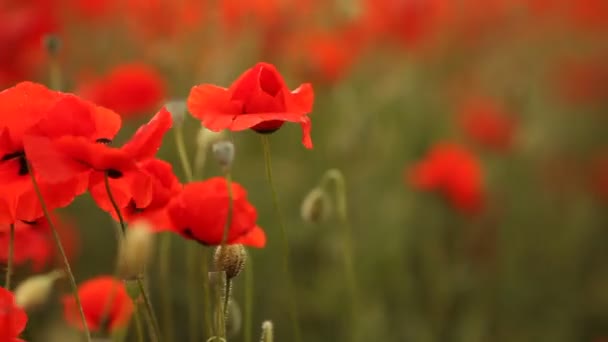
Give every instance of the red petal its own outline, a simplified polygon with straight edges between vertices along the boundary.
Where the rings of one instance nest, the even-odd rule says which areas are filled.
[[[257,248],[261,248],[265,247],[266,241],[266,236],[264,231],[259,226],[255,226],[254,228],[249,231],[244,235],[236,239],[235,239],[233,243],[238,244],[242,244],[248,246]]]
[[[120,149],[136,160],[140,161],[145,159],[152,158],[158,151],[162,143],[162,140],[165,134],[172,126],[172,118],[170,113],[163,107],[148,123],[139,128],[132,138]]]

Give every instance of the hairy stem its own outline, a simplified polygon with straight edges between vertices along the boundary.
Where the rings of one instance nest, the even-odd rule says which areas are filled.
[[[91,336],[82,305],[78,292],[78,288],[70,265],[61,241],[47,207],[37,182],[30,164],[28,163],[28,173],[30,176],[34,190],[39,201],[44,215],[52,232],[54,240],[58,250],[61,255],[64,266],[70,282],[72,292],[79,310],[83,326],[83,330],[87,341],[91,342]]]
[[[275,212],[279,224],[283,250],[283,270],[286,278],[289,298],[290,300],[290,308],[289,312],[292,323],[292,327],[294,334],[294,342],[300,342],[301,338],[295,292],[292,275],[290,269],[290,250],[287,235],[287,231],[282,214],[278,196],[273,178],[270,145],[269,139],[267,135],[262,135],[261,137],[264,153],[266,172],[267,179],[272,193],[272,199]]]
[[[5,288],[10,291],[11,283],[11,278],[13,271],[14,244],[15,234],[15,224],[11,222],[10,227],[8,253],[7,267],[6,271]]]

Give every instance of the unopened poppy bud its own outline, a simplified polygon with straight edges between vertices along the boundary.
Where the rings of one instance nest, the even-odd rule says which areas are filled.
[[[214,263],[216,270],[225,272],[227,279],[233,279],[243,270],[247,256],[246,250],[244,246],[240,244],[235,244],[233,245],[218,246],[214,255]]]
[[[183,100],[173,100],[165,103],[165,108],[170,112],[174,122],[176,126],[180,125],[184,122],[187,109],[186,108],[186,102]]]
[[[64,276],[63,270],[56,270],[46,274],[33,276],[27,279],[18,286],[15,291],[15,300],[17,305],[27,310],[34,309],[44,304],[47,300],[52,290],[55,281]]]
[[[43,37],[43,44],[44,48],[48,51],[49,54],[53,56],[57,54],[61,48],[61,39],[56,35],[52,34],[48,34]]]
[[[318,223],[327,220],[330,216],[333,209],[331,199],[328,193],[321,188],[316,187],[309,192],[304,199],[301,205],[301,214],[303,221],[311,223]]]
[[[264,321],[262,325],[262,329],[261,342],[273,342],[274,333],[273,330],[273,323],[270,321]]]
[[[146,221],[138,221],[129,227],[126,233],[125,238],[120,247],[118,263],[118,274],[124,279],[134,279],[142,273],[150,257],[153,248],[154,240],[154,233],[151,226]]]
[[[220,165],[224,170],[229,170],[233,162],[235,153],[235,148],[233,143],[229,141],[221,141],[213,144],[212,149],[214,155],[216,159]]]

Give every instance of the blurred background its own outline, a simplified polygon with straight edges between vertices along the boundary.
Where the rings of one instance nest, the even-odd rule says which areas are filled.
[[[53,73],[61,75],[61,88],[118,111],[125,121],[117,143],[123,142],[168,100],[185,100],[193,84],[210,83],[226,86],[259,60],[276,64],[292,89],[305,82],[313,83],[316,96],[312,115],[314,150],[301,147],[299,126],[288,124],[271,136],[275,176],[288,230],[303,341],[369,341],[593,341],[608,341],[608,73],[608,0],[7,0],[0,0],[0,88],[7,88],[25,79],[50,84]],[[262,148],[255,132],[233,134],[237,151],[233,179],[245,186],[269,239],[265,249],[249,251],[254,271],[254,337],[263,319],[274,321],[277,341],[292,341],[288,311],[289,296],[283,272],[280,237],[265,176]],[[113,274],[116,250],[111,219],[86,194],[60,213],[72,228],[66,231],[78,283],[101,274]],[[353,323],[343,263],[344,231],[334,215],[316,225],[301,219],[301,202],[329,168],[341,169],[347,181],[348,216],[352,224],[359,309]],[[201,287],[187,276],[183,239],[173,235],[172,287],[158,287],[155,262],[148,273],[155,303],[161,291],[171,291],[175,326],[174,341],[204,341],[188,333],[188,306],[195,302]],[[57,299],[31,315],[25,337],[29,341],[50,341],[55,325],[62,325],[61,307]],[[158,155],[173,163],[176,174],[185,181],[171,132]],[[194,159],[200,123],[188,116],[184,124],[188,153]],[[52,256],[37,263],[24,263],[18,267],[18,279],[53,266]],[[210,160],[205,167],[205,177],[221,174],[219,168]],[[236,302],[243,302],[244,285],[237,279],[234,290]],[[243,341],[242,330],[228,340]]]

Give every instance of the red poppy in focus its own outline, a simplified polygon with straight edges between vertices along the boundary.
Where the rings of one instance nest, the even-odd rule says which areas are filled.
[[[16,305],[13,293],[4,288],[0,288],[0,341],[5,342],[24,342],[17,337],[25,330],[28,318],[24,310]]]
[[[134,198],[131,198],[128,202],[125,200],[120,200],[121,203],[129,203],[124,207],[120,208],[123,219],[127,222],[132,222],[142,218],[147,221],[157,230],[170,230],[173,226],[167,214],[167,206],[170,200],[180,192],[183,187],[173,172],[172,165],[167,162],[157,159],[149,159],[138,164],[139,170],[150,178],[151,182],[151,200],[146,206],[138,207]],[[92,195],[99,207],[108,212],[117,220],[117,215],[109,200],[107,192],[103,183],[97,183],[89,189]],[[134,187],[127,184],[124,188],[113,186],[112,191],[113,196],[123,196],[122,189],[129,189]],[[134,181],[131,177],[125,181]],[[124,196],[128,196],[131,194],[125,193]]]
[[[168,212],[169,216],[173,223],[176,232],[189,239],[195,240],[204,245],[217,245],[221,244],[226,222],[228,217],[230,200],[226,180],[220,176],[203,181],[186,184],[182,192],[169,203]],[[233,182],[232,187],[233,203],[231,221],[227,240],[227,244],[242,244],[253,247],[264,247],[266,240],[264,231],[256,225],[257,211],[248,200],[246,190],[240,185]]]
[[[166,87],[165,82],[161,75],[153,68],[147,65],[139,63],[127,64],[117,66],[104,77],[87,81],[82,84],[77,92],[83,97],[97,104],[110,109],[119,113],[125,118],[144,113],[153,110],[159,106],[166,96]]]
[[[123,282],[110,276],[101,276],[89,280],[79,285],[78,293],[82,306],[88,327],[92,331],[105,331],[106,329],[111,332],[126,326],[129,322],[134,311],[134,305],[128,294],[125,286]],[[78,329],[82,329],[82,322],[78,306],[73,295],[71,294],[63,296],[64,315],[67,322]]]
[[[459,122],[461,127],[468,136],[479,144],[491,149],[498,151],[507,151],[513,146],[516,125],[514,120],[505,109],[500,106],[497,102],[489,98],[477,97],[473,97],[464,102],[459,111]]]
[[[107,195],[99,195],[105,192],[105,177],[108,177],[112,194],[120,209],[128,206],[132,200],[137,208],[145,208],[150,204],[153,198],[153,176],[142,171],[138,163],[153,158],[160,148],[164,135],[172,126],[172,115],[163,107],[149,122],[138,129],[131,139],[120,148],[115,148],[102,143],[95,143],[81,137],[67,136],[52,140],[44,137],[29,137],[27,143],[31,150],[30,157],[35,168],[42,178],[50,182],[60,182],[84,174],[89,176],[89,189],[102,208],[111,208],[111,204]]]
[[[441,143],[434,146],[423,160],[407,170],[406,177],[407,182],[415,188],[425,191],[435,191],[443,194],[450,203],[457,209],[465,213],[474,214],[482,210],[484,195],[484,189],[482,171],[478,159],[469,151],[463,147],[452,143]]]
[[[9,224],[18,220],[33,221],[42,216],[41,207],[31,182],[28,160],[33,163],[36,155],[45,160],[51,160],[52,156],[38,150],[29,148],[25,142],[32,136],[41,137],[48,140],[70,137],[77,137],[94,143],[98,141],[110,141],[120,128],[120,116],[107,109],[98,107],[89,102],[84,101],[71,94],[52,91],[41,85],[29,82],[24,82],[0,92],[0,184],[3,190],[0,194],[0,224]],[[87,175],[74,175],[74,177],[66,177],[56,182],[50,182],[43,179],[34,165],[33,171],[47,206],[51,209],[67,206],[78,195],[86,191]]]
[[[293,91],[288,89],[282,77],[273,65],[266,63],[258,63],[239,77],[228,89],[209,84],[205,84],[193,87],[188,98],[188,108],[192,115],[201,120],[203,125],[211,131],[220,131],[224,129],[235,131],[250,129],[262,134],[271,133],[277,130],[286,122],[300,123],[303,133],[302,141],[305,147],[312,148],[312,141],[310,136],[311,122],[308,115],[312,110],[314,95],[312,86],[306,82]]]

